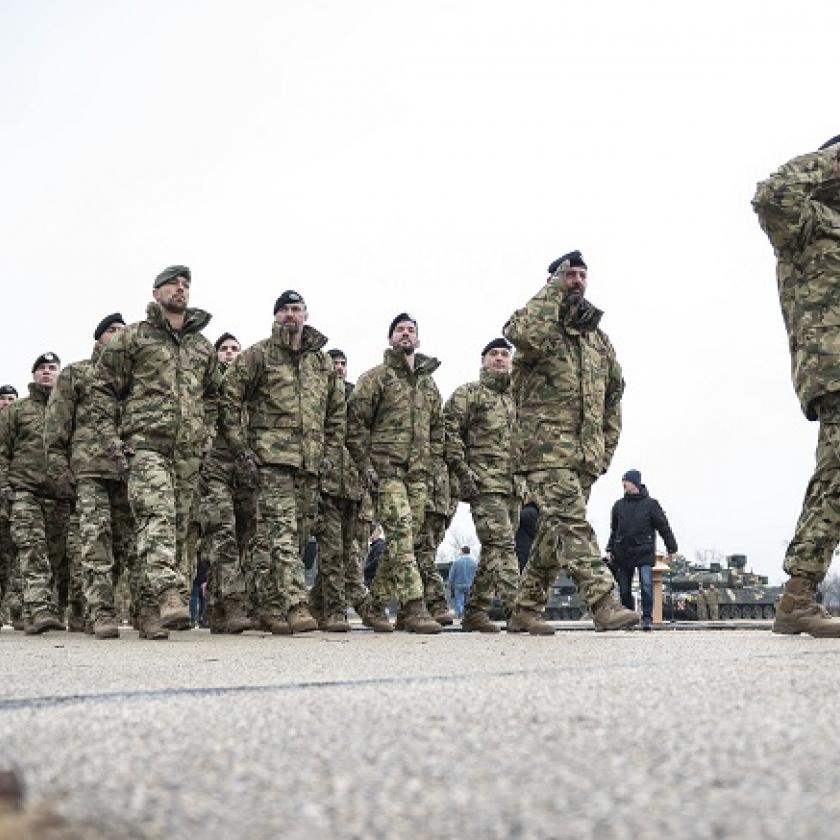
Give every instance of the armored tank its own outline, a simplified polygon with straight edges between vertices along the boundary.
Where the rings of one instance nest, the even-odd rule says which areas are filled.
[[[701,590],[708,592],[712,583],[717,591],[718,612],[720,620],[739,619],[771,619],[775,616],[776,604],[782,592],[782,587],[768,585],[768,577],[746,571],[747,557],[741,553],[726,556],[726,567],[718,562],[711,562],[707,565],[692,563],[679,556],[670,564],[670,571],[664,575],[664,617],[695,621],[703,611],[703,604],[697,605],[702,596]]]

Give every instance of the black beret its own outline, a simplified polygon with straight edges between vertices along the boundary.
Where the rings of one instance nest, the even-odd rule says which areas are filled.
[[[819,150],[824,150],[836,144],[840,143],[840,135],[837,135],[829,140],[821,146],[820,145]]]
[[[586,269],[587,267],[579,250],[575,250],[564,255],[552,262],[548,268],[549,274],[554,274],[564,262],[568,262],[568,267],[577,267]]]
[[[338,348],[328,349],[327,353],[334,361],[337,357],[343,359],[347,362],[347,357],[345,353]]]
[[[153,286],[156,289],[172,281],[181,276],[185,277],[187,280],[191,280],[191,273],[189,267],[182,265],[174,265],[168,267],[161,272],[155,279]]]
[[[388,339],[392,336],[395,329],[398,324],[405,321],[413,322],[417,330],[417,321],[406,312],[402,312],[393,319],[390,325],[388,333]]]
[[[32,369],[32,373],[34,373],[40,365],[48,363],[60,364],[60,358],[54,352],[47,352],[40,355],[33,364]]]
[[[240,344],[239,340],[232,334],[228,332],[225,332],[217,339],[214,345],[216,351],[219,351],[221,345],[226,341],[232,340],[238,344]]]
[[[280,308],[291,303],[301,303],[305,304],[303,297],[295,291],[286,289],[276,301],[274,307],[274,314],[276,315]]]
[[[114,313],[105,317],[97,326],[94,332],[94,338],[97,342],[110,326],[117,323],[125,325],[125,321],[120,313]]]
[[[9,395],[13,395],[16,397],[18,396],[18,392],[16,388],[9,384],[5,384],[0,387],[0,396]]]
[[[512,345],[504,338],[500,337],[492,340],[485,346],[481,352],[482,357],[487,354],[490,350],[498,348],[510,350],[512,349]]]

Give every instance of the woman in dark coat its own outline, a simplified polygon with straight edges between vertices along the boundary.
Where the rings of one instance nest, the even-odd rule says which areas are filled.
[[[652,568],[655,561],[656,532],[663,538],[669,556],[677,553],[678,547],[664,512],[658,502],[649,495],[638,470],[628,470],[621,479],[626,494],[613,505],[611,520],[611,531],[607,549],[608,557],[616,562],[621,602],[628,609],[635,609],[631,590],[635,569],[639,569],[642,608],[643,630],[651,630],[653,597]]]

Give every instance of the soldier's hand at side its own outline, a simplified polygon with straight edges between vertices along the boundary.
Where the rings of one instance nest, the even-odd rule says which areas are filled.
[[[236,459],[234,465],[234,471],[237,483],[241,487],[247,489],[253,489],[257,487],[259,482],[259,471],[255,454],[250,450],[243,450]]]
[[[378,487],[379,481],[379,476],[375,469],[371,466],[366,469],[365,474],[365,483],[368,488],[374,489]]]

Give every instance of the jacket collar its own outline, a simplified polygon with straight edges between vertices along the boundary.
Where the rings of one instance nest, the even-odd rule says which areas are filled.
[[[188,308],[185,313],[184,325],[180,333],[185,334],[199,332],[205,328],[210,321],[212,316],[204,310],[193,308]],[[174,333],[169,323],[163,315],[159,304],[155,301],[151,301],[147,306],[146,312],[148,321],[153,325],[168,332]]]
[[[307,324],[303,328],[302,336],[301,340],[300,353],[309,352],[314,352],[324,347],[328,341],[327,337],[314,328]],[[272,332],[270,340],[273,345],[282,349],[293,352],[289,339],[288,333],[278,322],[274,321],[272,327]]]
[[[500,393],[504,393],[508,391],[510,387],[511,376],[509,372],[492,371],[482,367],[480,374],[480,383],[491,390]]]
[[[32,382],[28,384],[28,388],[30,396],[33,400],[43,404],[46,404],[52,388],[36,383]]]

